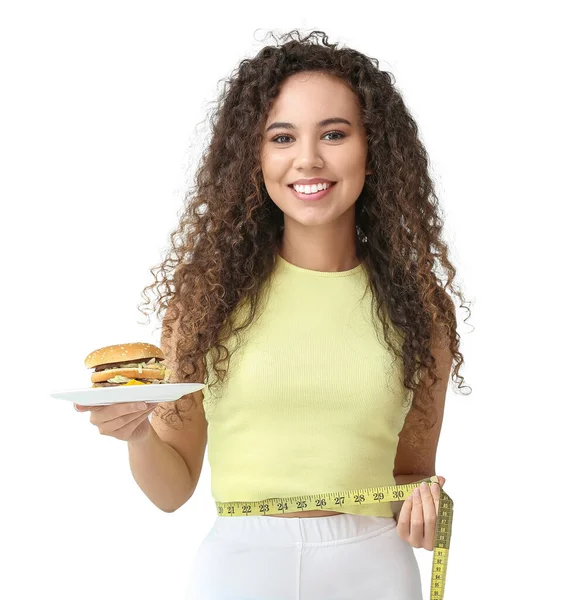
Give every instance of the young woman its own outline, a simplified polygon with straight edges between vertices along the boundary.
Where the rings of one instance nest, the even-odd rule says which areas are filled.
[[[449,260],[425,150],[418,138],[417,127],[387,71],[358,51],[318,41],[319,31],[302,38],[291,31],[281,45],[265,47],[254,58],[243,60],[227,83],[213,119],[212,138],[197,175],[197,186],[174,234],[174,253],[158,268],[163,277],[148,288],[160,286],[159,310],[166,308],[161,345],[174,372],[170,381],[205,381],[205,390],[157,407],[150,426],[145,413],[122,428],[136,482],[157,505],[170,513],[189,500],[197,485],[207,444],[215,502],[251,501],[411,483],[435,474],[435,458],[448,382],[454,359],[456,377],[463,358],[459,352],[454,305],[446,290],[456,275]],[[404,501],[257,516],[220,516],[200,546],[192,569],[190,597],[201,600],[374,598],[412,600],[423,598],[414,547],[432,550],[440,488],[426,486]],[[444,287],[435,268],[449,273]]]

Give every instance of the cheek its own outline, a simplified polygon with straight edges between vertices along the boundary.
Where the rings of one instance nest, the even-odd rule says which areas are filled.
[[[352,182],[358,181],[361,177],[364,180],[366,168],[366,158],[364,154],[355,151],[347,156],[345,158],[341,165],[341,173],[344,177],[346,179]]]
[[[271,183],[273,185],[279,185],[283,184],[289,179],[290,165],[281,161],[271,160],[266,160],[262,168],[264,179],[267,183]]]
[[[277,206],[283,211],[292,199],[288,197],[288,190],[286,190],[285,186],[272,179],[269,179],[267,175],[265,175],[264,184],[266,188],[268,196],[271,200]]]
[[[358,175],[350,179],[346,183],[345,188],[343,193],[345,198],[350,198],[353,202],[357,200],[361,193],[364,187],[365,181],[365,176],[363,172],[362,176]]]

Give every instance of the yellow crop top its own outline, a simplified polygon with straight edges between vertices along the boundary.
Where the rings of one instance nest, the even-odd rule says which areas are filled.
[[[383,339],[382,325],[371,309],[371,291],[363,264],[343,272],[322,272],[305,269],[289,263],[278,254],[276,268],[261,313],[251,325],[241,333],[244,343],[231,357],[227,374],[219,389],[204,387],[203,404],[208,424],[208,454],[213,499],[219,502],[248,501],[394,485],[393,470],[399,435],[409,408],[402,376],[402,360],[389,351]],[[393,517],[390,502],[370,505],[327,509],[349,513]],[[400,340],[393,326],[387,331],[392,341]],[[234,343],[226,346],[232,351]]]

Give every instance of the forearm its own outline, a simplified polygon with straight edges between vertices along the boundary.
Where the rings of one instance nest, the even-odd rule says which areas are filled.
[[[191,496],[194,490],[190,473],[185,462],[177,451],[162,440],[152,427],[149,436],[142,440],[128,443],[129,462],[131,471],[135,481],[152,503],[165,512],[172,512],[184,504]]]
[[[394,476],[397,485],[405,484],[420,481],[426,478],[433,476],[435,474],[402,474]],[[395,521],[398,522],[398,518],[401,511],[402,506],[405,500],[391,502],[391,506]]]

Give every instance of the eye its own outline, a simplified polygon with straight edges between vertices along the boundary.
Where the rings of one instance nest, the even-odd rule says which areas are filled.
[[[330,140],[331,141],[337,141],[345,137],[346,137],[344,133],[339,131],[330,131],[332,132],[327,132],[324,136],[324,137],[330,135],[336,135],[340,136],[339,138],[335,138]],[[286,134],[280,134],[272,139],[272,143],[273,142],[277,144],[284,144],[289,142],[278,142],[277,140],[281,138],[290,138],[292,137]]]

